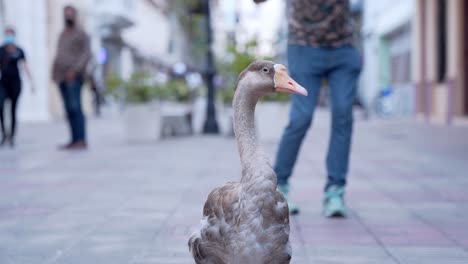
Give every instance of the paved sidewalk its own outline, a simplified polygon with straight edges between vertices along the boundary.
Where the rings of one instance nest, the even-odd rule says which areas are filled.
[[[68,263],[113,263],[192,263],[187,248],[187,238],[198,227],[204,201],[211,189],[227,181],[239,179],[240,167],[234,140],[220,137],[194,137],[171,139],[152,144],[128,144],[124,142],[119,122],[110,120],[95,120],[90,122],[91,147],[89,151],[72,153],[58,151],[55,147],[65,139],[65,126],[61,124],[37,124],[21,125],[17,150],[0,149],[0,264]],[[428,125],[407,121],[360,121],[356,123],[347,201],[351,212],[350,218],[342,220],[327,220],[320,215],[322,190],[325,179],[324,162],[328,137],[328,115],[320,112],[303,148],[292,182],[293,188],[292,198],[301,206],[302,212],[291,220],[293,251],[293,263],[353,263],[357,264],[424,263],[468,263],[468,129]],[[265,142],[265,149],[274,157],[276,142]]]

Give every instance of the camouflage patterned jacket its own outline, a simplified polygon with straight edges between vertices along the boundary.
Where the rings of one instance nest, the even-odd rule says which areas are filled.
[[[289,44],[306,45],[314,47],[339,47],[352,43],[353,35],[353,27],[349,7],[349,0],[288,0],[288,14],[289,36]]]

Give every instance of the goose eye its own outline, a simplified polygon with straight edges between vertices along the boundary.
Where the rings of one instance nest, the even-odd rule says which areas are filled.
[[[266,73],[270,72],[269,71],[268,68],[263,68],[262,71]]]

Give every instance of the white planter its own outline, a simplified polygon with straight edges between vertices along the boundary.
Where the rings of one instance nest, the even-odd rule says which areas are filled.
[[[283,102],[259,102],[256,107],[256,113],[255,111],[256,121],[256,130],[260,140],[265,141],[279,141],[287,124],[288,125],[290,104]]]
[[[185,115],[191,111],[191,107],[189,103],[178,102],[168,101],[163,101],[159,104],[161,104],[161,110],[162,114],[171,115]]]
[[[203,134],[203,128],[206,118],[206,112],[207,102],[206,97],[197,97],[194,101],[192,107],[192,126],[194,134]],[[226,122],[226,111],[228,111],[220,101],[216,101],[216,116],[218,123],[219,128],[221,133],[226,134],[224,133],[230,129],[226,129]],[[233,115],[230,112],[229,115]]]
[[[217,108],[218,110],[217,114],[219,126],[221,134],[228,137],[234,136],[233,125],[233,110],[232,106],[228,105],[224,105],[222,104]]]
[[[130,104],[125,107],[124,115],[124,119],[125,133],[127,141],[132,142],[141,142],[156,141],[160,139],[161,133],[161,119],[160,108],[158,103],[143,103],[141,104]]]
[[[166,101],[161,103],[162,137],[179,136],[184,136],[192,134],[192,127],[190,123],[188,118],[192,111],[191,106],[189,103],[174,102],[170,101]]]
[[[203,125],[205,120],[206,112],[206,98],[204,97],[198,97],[193,101],[192,112],[192,124],[193,132],[196,134],[201,134],[203,130]]]

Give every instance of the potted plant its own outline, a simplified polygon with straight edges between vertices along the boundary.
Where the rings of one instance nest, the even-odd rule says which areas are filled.
[[[161,86],[161,91],[162,93],[161,98],[164,100],[163,107],[169,110],[173,109],[177,109],[180,111],[185,111],[189,108],[188,104],[191,100],[192,94],[185,80],[180,78],[176,79],[173,79],[162,85]]]
[[[191,118],[191,105],[189,104],[193,96],[193,93],[184,78],[176,78],[178,79],[173,79],[164,84],[162,90],[164,94],[163,99],[164,99],[161,110],[162,120],[163,118],[162,129],[163,136],[169,136],[186,135],[192,133]]]
[[[110,86],[108,92],[121,101],[124,105],[124,127],[126,139],[130,142],[140,142],[155,141],[159,139],[161,135],[161,117],[159,104],[155,99],[163,97],[164,93],[163,89],[159,86],[154,84],[150,74],[143,72],[134,72],[127,81],[117,81],[117,78],[112,78],[112,86]]]

